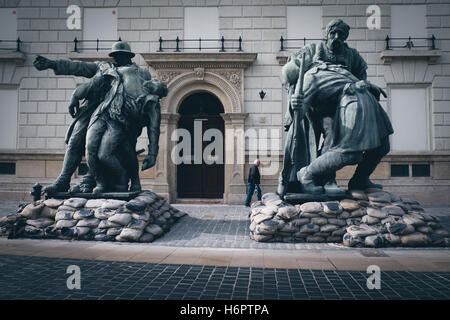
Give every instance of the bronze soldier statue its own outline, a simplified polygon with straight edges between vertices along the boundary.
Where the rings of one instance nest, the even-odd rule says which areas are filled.
[[[146,100],[145,96],[151,94],[145,87],[144,82],[152,80],[148,70],[139,67],[130,60],[134,55],[126,42],[119,41],[114,44],[109,55],[114,58],[114,63],[106,62],[86,62],[63,60],[52,60],[39,56],[35,59],[34,64],[38,70],[53,69],[56,75],[70,75],[81,76],[94,79],[76,90],[69,106],[69,113],[76,118],[69,129],[67,141],[68,145],[61,174],[53,184],[44,189],[48,194],[67,191],[70,186],[70,179],[80,162],[88,139],[101,138],[101,142],[94,144],[98,150],[102,149],[102,153],[93,155],[95,160],[90,159],[91,165],[96,165],[98,160],[102,163],[101,170],[109,171],[116,178],[109,184],[114,188],[107,190],[104,185],[96,191],[124,191],[130,176],[132,181],[131,190],[140,190],[140,184],[137,172],[137,161],[135,149],[137,139],[142,131],[142,126],[147,126],[149,142],[148,155],[143,162],[142,171],[155,165],[158,148],[160,117],[159,102],[154,97]],[[100,179],[100,174],[90,172],[82,178],[79,185],[72,188],[70,192],[91,192],[96,184],[95,179]],[[100,122],[106,127],[115,128],[119,130],[101,130],[95,135],[96,130],[86,138],[88,128],[100,117],[104,119],[105,115],[108,119]],[[120,139],[108,140],[112,135],[115,139],[118,131],[122,132]],[[79,108],[80,97],[85,99],[83,106]],[[125,131],[118,129],[117,125],[122,126]],[[141,122],[134,122],[138,116]],[[135,156],[131,162],[130,153]],[[136,108],[130,111],[130,106]],[[103,177],[108,174],[103,171]]]
[[[378,102],[380,94],[386,95],[383,90],[367,81],[367,65],[356,49],[350,48],[345,42],[348,36],[350,28],[342,19],[335,19],[329,23],[326,29],[326,40],[320,43],[307,45],[291,56],[282,71],[285,82],[289,87],[289,104],[285,124],[288,134],[286,141],[284,165],[281,173],[277,192],[283,196],[288,190],[289,184],[298,181],[301,185],[294,192],[316,194],[341,195],[346,193],[336,185],[335,172],[347,165],[359,164],[348,186],[351,189],[382,188],[368,179],[384,155],[389,152],[389,136],[393,131],[390,121],[386,113]],[[295,88],[303,62],[305,72],[303,82],[303,94],[295,94]],[[297,130],[293,131],[294,110],[301,110],[302,117],[296,126]],[[293,163],[293,140],[301,141],[295,150],[300,154]],[[318,149],[319,139],[322,133],[324,138],[322,147]]]

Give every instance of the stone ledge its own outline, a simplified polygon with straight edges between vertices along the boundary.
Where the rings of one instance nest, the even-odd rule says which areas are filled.
[[[380,52],[380,57],[383,61],[384,64],[390,64],[393,59],[427,59],[431,63],[435,63],[442,54],[442,50],[385,50]]]
[[[16,63],[21,64],[25,61],[25,54],[21,52],[15,51],[10,52],[6,51],[0,51],[0,62],[12,62]]]
[[[245,68],[251,65],[257,59],[257,53],[239,53],[235,52],[213,53],[195,53],[173,52],[161,52],[157,53],[143,53],[142,55],[145,61],[151,66],[158,69],[189,69],[197,67],[220,68]]]
[[[277,60],[280,66],[284,66],[286,64],[289,57],[293,52],[281,51],[276,55],[276,60]]]

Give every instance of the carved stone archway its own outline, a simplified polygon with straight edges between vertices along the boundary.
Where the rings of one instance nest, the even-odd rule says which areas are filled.
[[[244,121],[247,115],[243,110],[244,84],[244,69],[256,59],[256,54],[238,53],[205,53],[199,54],[185,53],[159,53],[155,54],[142,54],[148,64],[156,70],[157,78],[167,84],[169,93],[161,102],[162,117],[161,122],[160,149],[157,162],[154,185],[154,191],[168,198],[171,202],[175,201],[177,187],[176,166],[171,159],[171,152],[176,144],[171,139],[171,135],[177,127],[177,122],[179,118],[178,109],[184,99],[192,93],[203,91],[211,93],[217,97],[223,105],[225,112],[222,116],[225,122],[225,135],[227,140],[227,132],[231,135],[235,132],[244,131]],[[225,170],[224,203],[242,203],[245,197],[244,168],[244,163],[226,161]],[[244,150],[233,150],[244,153],[245,144],[238,144],[233,148],[240,148]]]

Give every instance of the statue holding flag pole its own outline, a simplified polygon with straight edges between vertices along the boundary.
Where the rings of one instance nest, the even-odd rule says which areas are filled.
[[[343,20],[335,19],[329,23],[326,29],[326,40],[318,44],[309,44],[292,55],[282,70],[283,79],[289,89],[289,106],[286,114],[285,127],[287,132],[283,168],[280,177],[277,193],[282,197],[288,192],[315,195],[325,194],[329,196],[345,196],[345,191],[338,187],[335,179],[336,171],[348,165],[359,164],[349,184],[349,189],[383,188],[368,179],[384,155],[389,152],[389,136],[393,131],[390,120],[378,101],[382,93],[386,98],[386,93],[379,87],[367,81],[367,65],[356,49],[350,48],[345,42],[348,36],[350,28]],[[319,146],[321,136],[324,142]]]

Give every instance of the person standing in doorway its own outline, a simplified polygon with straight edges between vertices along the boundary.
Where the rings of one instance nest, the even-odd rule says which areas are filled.
[[[250,203],[254,192],[256,187],[258,201],[261,201],[261,197],[260,178],[260,174],[258,168],[260,164],[260,159],[255,159],[254,164],[250,169],[249,173],[248,182],[249,188],[245,204],[248,208],[250,205]]]

